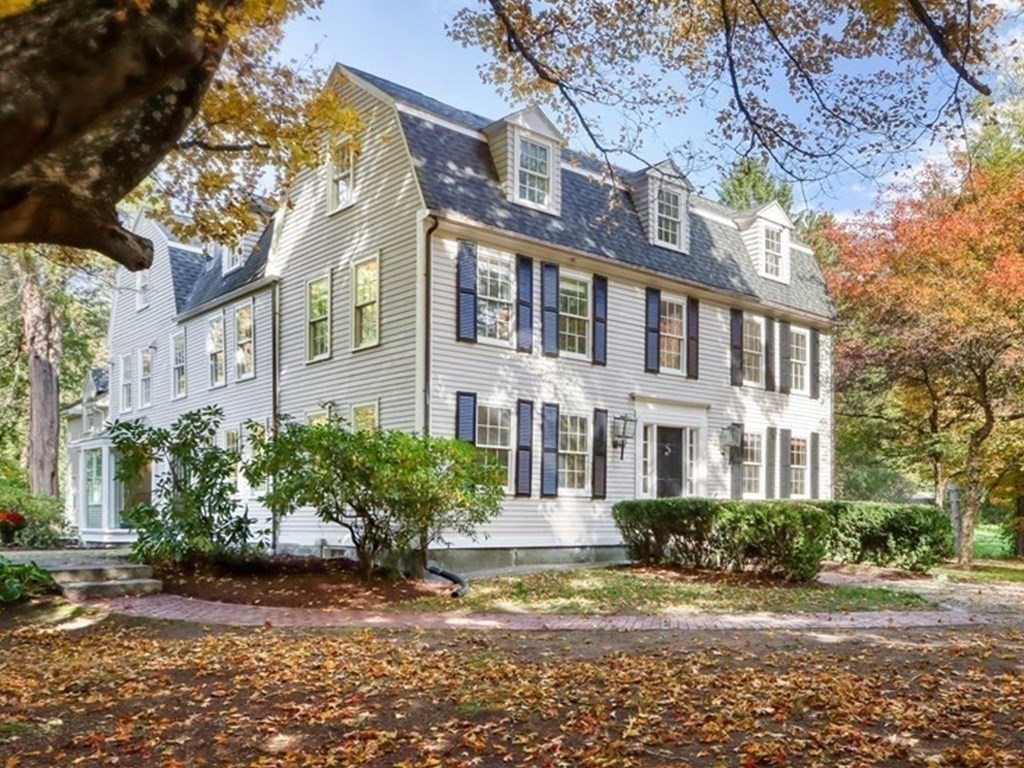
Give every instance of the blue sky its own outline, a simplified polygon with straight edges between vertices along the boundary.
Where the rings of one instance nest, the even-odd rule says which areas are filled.
[[[287,30],[283,53],[286,58],[305,59],[311,56],[315,63],[327,69],[335,62],[345,63],[405,85],[460,108],[497,118],[523,105],[508,105],[479,75],[478,66],[486,61],[480,50],[464,48],[446,35],[445,26],[459,9],[473,0],[325,0],[316,20],[297,21]],[[802,207],[802,197],[818,210],[830,210],[845,218],[855,211],[870,209],[883,186],[901,177],[890,172],[873,181],[858,177],[835,176],[825,185],[796,189],[797,208]],[[699,143],[714,129],[713,115],[694,112],[686,117],[684,136],[680,125],[666,126],[647,136],[645,157],[655,163],[665,155],[655,148],[676,146],[689,137]],[[710,169],[692,174],[692,180],[703,193],[714,198],[718,172]],[[922,146],[922,155],[939,160],[946,154],[941,146]],[[910,154],[905,161],[908,168],[918,164],[921,157]],[[593,150],[579,139],[572,144],[587,151]]]

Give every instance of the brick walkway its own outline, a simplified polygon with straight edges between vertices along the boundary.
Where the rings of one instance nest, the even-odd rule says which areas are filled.
[[[406,628],[528,631],[665,631],[824,629],[864,629],[942,627],[986,622],[985,618],[960,609],[931,611],[866,611],[862,612],[781,614],[765,613],[723,614],[692,614],[668,616],[580,616],[521,614],[473,614],[363,611],[291,608],[231,604],[199,600],[175,595],[161,594],[94,601],[89,604],[116,613],[137,617],[186,621],[209,625],[294,627]]]

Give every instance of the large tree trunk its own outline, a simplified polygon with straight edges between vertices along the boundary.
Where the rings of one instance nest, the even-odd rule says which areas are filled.
[[[1013,545],[1013,555],[1019,558],[1024,557],[1024,482],[1018,482],[1016,493]]]
[[[962,487],[960,525],[957,558],[959,564],[966,567],[971,567],[973,560],[973,544],[975,523],[978,517],[986,495],[986,491],[982,479],[982,470],[980,457],[973,449],[968,455],[964,476],[965,481]]]
[[[60,440],[59,409],[59,381],[62,352],[62,331],[54,310],[45,297],[43,266],[36,257],[25,253],[14,260],[22,282],[21,310],[28,361],[28,377],[30,401],[28,455],[28,470],[31,491],[37,494],[59,495],[60,488],[58,471]]]

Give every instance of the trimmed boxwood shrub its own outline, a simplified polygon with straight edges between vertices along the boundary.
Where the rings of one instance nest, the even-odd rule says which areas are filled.
[[[813,501],[807,502],[826,512],[831,520],[828,548],[830,558],[839,562],[870,563],[882,566],[896,566],[908,570],[925,571],[953,555],[953,534],[949,518],[945,511],[932,505],[895,504],[852,501]]]
[[[786,500],[746,501],[693,498],[626,500],[613,506],[613,516],[632,560],[654,564],[672,563],[690,567],[746,570],[798,580],[810,580],[819,573],[822,560],[897,566],[904,569],[924,571],[952,555],[952,533],[949,521],[942,509],[926,505],[906,505],[848,501]]]
[[[613,506],[613,516],[632,559],[648,563],[675,563],[691,567],[742,570],[752,570],[765,575],[777,575],[792,580],[809,580],[817,574],[825,554],[829,519],[824,510],[799,502],[777,501],[753,502],[691,498],[623,501]]]

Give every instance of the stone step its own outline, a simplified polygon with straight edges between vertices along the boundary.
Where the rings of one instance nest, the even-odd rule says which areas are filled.
[[[56,567],[49,567],[43,566],[51,575],[58,584],[65,584],[81,582],[98,582],[143,579],[150,579],[153,574],[153,569],[148,565],[124,563],[101,565],[86,564],[78,565],[64,565]]]
[[[107,581],[90,581],[66,583],[62,585],[62,590],[65,597],[71,600],[82,600],[151,594],[162,591],[162,582],[155,579],[143,578]]]

